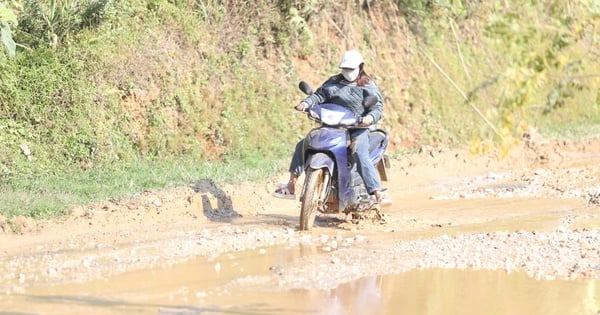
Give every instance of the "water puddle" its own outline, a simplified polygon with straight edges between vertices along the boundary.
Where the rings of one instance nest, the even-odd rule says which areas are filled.
[[[266,248],[226,254],[212,259],[197,259],[167,268],[142,271],[84,283],[29,288],[18,294],[0,296],[0,314],[184,314],[334,314],[530,314],[560,315],[571,314],[600,314],[600,281],[551,281],[537,280],[520,273],[507,274],[503,271],[484,271],[441,269],[414,270],[400,274],[368,277],[341,285],[331,290],[297,290],[278,292],[250,289],[244,286],[245,281],[251,283],[253,279],[270,274],[272,266],[286,263],[305,255],[314,254],[315,248],[296,247],[292,248]],[[236,279],[246,279],[238,282],[239,286],[224,286]]]

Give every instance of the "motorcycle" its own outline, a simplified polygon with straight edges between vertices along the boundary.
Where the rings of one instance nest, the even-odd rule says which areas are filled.
[[[300,197],[301,204],[300,219],[300,230],[310,230],[314,224],[317,212],[325,214],[351,214],[354,221],[361,219],[366,212],[375,211],[378,220],[383,220],[379,206],[374,197],[369,195],[358,172],[356,164],[349,151],[350,137],[350,130],[354,128],[360,128],[361,117],[344,107],[339,105],[328,103],[311,106],[306,112],[309,119],[317,122],[321,125],[311,130],[305,138],[303,144],[303,152],[305,172],[305,177]],[[387,170],[390,165],[388,157],[385,153],[389,139],[388,133],[381,129],[370,130],[369,140],[370,144],[369,155],[371,163],[376,167],[380,180],[388,181]],[[378,101],[376,96],[366,96],[362,104],[367,108]],[[309,95],[313,93],[312,89],[308,83],[302,81],[299,85],[300,90]]]

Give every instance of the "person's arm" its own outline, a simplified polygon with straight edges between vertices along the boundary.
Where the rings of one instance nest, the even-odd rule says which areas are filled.
[[[326,81],[311,95],[310,95],[304,99],[301,103],[302,104],[303,102],[306,106],[308,108],[314,105],[324,103],[327,99],[327,97],[324,91],[324,87],[328,85],[336,80],[337,76],[332,76]]]
[[[363,122],[370,124],[374,124],[381,120],[383,116],[383,98],[378,88],[372,80],[368,85],[364,87],[364,96],[375,95],[378,99],[377,103],[365,109],[365,113],[363,115]],[[371,116],[371,118],[366,118],[364,117]],[[369,122],[370,119],[373,120]]]

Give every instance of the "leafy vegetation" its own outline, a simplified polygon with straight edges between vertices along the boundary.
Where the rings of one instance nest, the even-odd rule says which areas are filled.
[[[0,48],[5,49],[6,53],[10,57],[14,56],[16,51],[16,44],[13,39],[12,36],[11,24],[17,23],[17,17],[13,11],[8,7],[6,7],[4,3],[0,3]],[[4,59],[5,55],[0,53],[0,60]]]
[[[150,189],[183,185],[205,177],[217,180],[256,180],[283,171],[294,143],[304,134],[311,124],[290,108],[302,97],[295,87],[301,78],[316,86],[337,70],[338,58],[345,49],[356,48],[363,52],[367,70],[375,79],[386,98],[386,114],[381,126],[392,133],[391,150],[410,149],[424,144],[457,145],[470,144],[475,153],[499,146],[502,155],[518,144],[524,131],[533,127],[552,137],[596,134],[600,120],[599,38],[600,6],[597,0],[549,0],[545,1],[403,0],[369,2],[318,0],[245,1],[185,0],[18,0],[0,2],[0,192],[0,214],[9,218],[19,215],[43,217],[63,214],[69,206]]]

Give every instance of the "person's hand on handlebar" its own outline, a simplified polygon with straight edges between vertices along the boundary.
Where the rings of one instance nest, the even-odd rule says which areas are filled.
[[[301,102],[295,106],[295,109],[299,111],[304,112],[308,109],[308,105],[304,102]]]
[[[374,119],[373,120],[373,116],[369,115],[365,115],[367,116],[362,117],[360,122],[359,125],[361,127],[366,127],[372,124]]]

